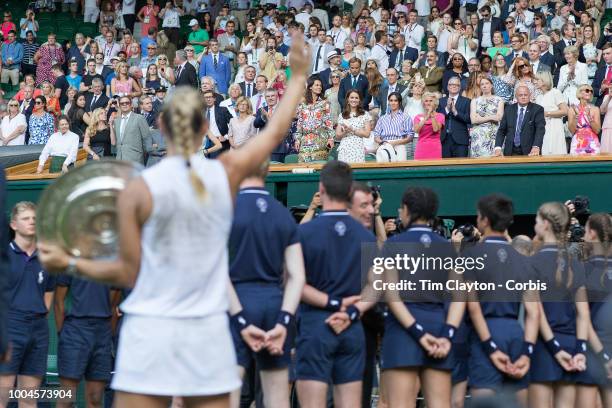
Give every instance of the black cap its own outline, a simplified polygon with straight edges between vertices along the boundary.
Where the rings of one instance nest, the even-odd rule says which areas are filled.
[[[167,88],[162,86],[161,86],[155,89],[156,94],[158,92],[165,92],[163,93],[167,92]]]

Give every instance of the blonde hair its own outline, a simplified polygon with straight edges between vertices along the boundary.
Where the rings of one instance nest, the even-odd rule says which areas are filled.
[[[563,54],[565,54],[569,53],[573,55],[575,59],[578,59],[579,55],[579,52],[578,47],[577,47],[573,45],[572,46],[568,46],[564,49]]]
[[[28,201],[23,201],[16,203],[12,209],[11,214],[11,221],[13,221],[23,212],[29,210],[36,212],[36,206],[37,205],[32,202]]]
[[[565,263],[567,267],[567,287],[570,287],[573,279],[573,275],[570,262],[564,262],[570,258],[564,245],[567,243],[567,235],[571,219],[569,211],[565,205],[559,202],[549,202],[541,205],[538,210],[537,214],[544,220],[548,221],[551,227],[553,233],[557,241],[558,249],[557,267],[555,275],[555,281],[558,285],[562,285],[562,276]]]
[[[247,105],[247,109],[246,113],[249,115],[251,115],[253,114],[253,110],[252,105],[249,98],[248,98],[244,96],[241,96],[237,98],[236,105],[236,111],[238,114],[238,106],[243,103],[246,103]]]
[[[123,61],[121,61],[117,63],[115,71],[116,76],[114,77],[118,80],[116,81],[120,81],[122,80],[121,75],[121,70],[124,66],[125,67],[129,69],[129,67],[127,63]],[[127,79],[129,80],[129,72],[125,74]]]
[[[99,118],[100,114],[105,112],[105,108],[98,108],[94,110],[90,116],[91,117],[89,126],[86,128],[85,135],[90,137],[90,139],[93,138],[97,131],[97,127],[99,122],[100,122]]]
[[[581,97],[581,93],[586,89],[593,91],[592,85],[584,84],[578,87],[576,91],[576,96],[579,100]],[[591,94],[592,96],[594,95],[592,94]]]
[[[541,80],[543,84],[546,89],[546,91],[550,91],[552,88],[553,84],[553,80],[551,75],[549,71],[545,71],[536,74],[536,79],[537,79]]]
[[[202,200],[206,198],[206,190],[203,182],[191,165],[190,155],[196,151],[195,142],[199,135],[201,130],[205,124],[205,120],[202,114],[204,107],[202,100],[197,91],[187,87],[178,87],[175,91],[171,100],[166,103],[161,114],[161,120],[164,125],[166,134],[173,143],[178,153],[182,155],[188,168],[190,181],[197,197]]]
[[[425,92],[422,96],[421,100],[423,101],[428,98],[432,98],[434,106],[433,105],[434,110],[438,108],[439,102],[439,98],[438,93],[432,92]]]

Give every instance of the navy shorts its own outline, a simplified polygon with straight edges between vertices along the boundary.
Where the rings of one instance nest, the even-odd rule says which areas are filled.
[[[457,384],[468,380],[468,376],[469,372],[468,364],[470,356],[470,352],[468,342],[457,342],[453,341],[452,346],[455,364],[452,370],[452,385]]]
[[[446,358],[441,359],[437,359],[429,357],[419,343],[412,338],[407,331],[397,320],[392,313],[388,313],[385,319],[385,333],[382,344],[381,361],[381,369],[387,369],[410,368],[424,367],[441,370],[449,371],[453,370],[455,363],[454,351],[452,347],[450,352]],[[425,331],[437,337],[441,331],[445,321],[446,315],[443,309],[432,310],[419,308],[420,307],[409,307],[410,312],[423,327]]]
[[[309,310],[300,313],[298,320],[298,330],[296,350],[297,354],[296,368],[297,372],[297,380],[312,380],[335,384],[342,384],[362,380],[365,366],[365,337],[361,322],[355,322],[338,336],[324,321],[333,313],[322,310]]]
[[[278,314],[281,309],[283,294],[282,290],[278,285],[250,283],[234,285],[242,306],[244,315],[255,326],[265,331],[273,329],[276,325]],[[295,327],[290,327],[285,341],[284,352],[281,356],[273,356],[265,349],[257,353],[253,352],[243,340],[240,335],[239,328],[232,324],[231,330],[237,356],[238,364],[247,370],[254,361],[258,369],[265,370],[284,368],[289,366],[291,358],[291,349],[295,335]]]
[[[489,357],[482,348],[480,339],[474,329],[470,335],[469,383],[469,387],[484,389],[490,389],[498,391],[506,390],[515,391],[527,388],[529,384],[529,372],[522,379],[516,379],[509,377],[498,371],[491,361]],[[493,340],[501,351],[508,355],[513,362],[517,360],[522,354],[524,339],[524,333],[517,319],[507,318],[487,318],[486,321]]]
[[[61,378],[79,380],[84,377],[88,381],[109,381],[111,377],[112,365],[112,340],[110,318],[86,318],[68,317],[64,322],[62,329],[59,335],[58,354],[58,371]]]
[[[4,364],[0,364],[0,374],[6,374],[36,376],[45,376],[47,367],[47,358],[49,343],[49,334],[48,323],[46,315],[33,315],[9,310],[7,324],[8,340],[12,350],[10,361]]]
[[[531,360],[531,364],[530,373],[532,382],[562,382],[575,383],[577,379],[577,373],[565,371],[558,363],[554,357],[547,349],[542,338],[538,337]],[[554,336],[559,342],[562,348],[572,355],[576,347],[576,336],[554,332]]]
[[[607,375],[607,371],[603,361],[595,354],[593,350],[589,347],[586,354],[586,361],[587,367],[586,371],[576,373],[576,381],[578,384],[589,385],[596,385],[602,387],[612,387],[612,380],[608,379]],[[606,351],[611,348],[605,347]]]

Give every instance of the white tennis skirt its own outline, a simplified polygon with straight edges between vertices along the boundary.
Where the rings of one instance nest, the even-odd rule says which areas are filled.
[[[238,374],[236,357],[229,326],[229,321],[225,313],[201,318],[170,318],[133,315],[124,315],[120,335],[115,370],[111,386],[115,390],[138,394],[168,396],[203,396],[224,394],[233,391],[242,385]]]

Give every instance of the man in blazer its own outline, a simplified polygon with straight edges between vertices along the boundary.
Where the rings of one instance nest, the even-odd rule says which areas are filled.
[[[609,92],[610,84],[612,81],[612,44],[607,43],[603,46],[602,51],[603,63],[597,68],[592,85],[596,99],[596,105],[600,106],[605,95]]]
[[[512,50],[509,54],[504,57],[507,67],[510,68],[515,58],[520,57],[524,57],[522,58],[528,59],[528,54],[522,50],[522,36],[516,33],[511,36],[511,44]]]
[[[175,63],[175,86],[189,86],[195,89],[199,88],[198,87],[198,77],[195,69],[192,64],[187,61],[186,51],[182,50],[178,50],[175,54],[174,65]]]
[[[230,112],[224,107],[219,106],[215,99],[215,93],[211,90],[206,90],[203,94],[206,107],[204,114],[208,121],[209,125],[209,130],[213,135],[219,139],[223,147],[221,150],[210,154],[210,158],[218,157],[222,152],[229,149],[230,145],[228,137],[229,123],[232,117]]]
[[[496,31],[504,32],[505,28],[500,18],[493,17],[491,11],[490,6],[485,5],[479,9],[481,17],[478,23],[477,29],[478,51],[479,56],[482,52],[483,48],[493,47],[492,35]],[[486,31],[488,37],[484,38],[485,46],[483,46],[483,35]]]
[[[503,150],[503,155],[507,156],[516,155],[524,155],[535,156],[540,155],[545,129],[545,122],[544,111],[542,106],[530,102],[530,91],[527,86],[521,85],[516,89],[516,95],[517,103],[506,106],[497,134],[496,139],[494,153],[495,156],[501,156]]]
[[[573,45],[577,45],[575,38],[575,26],[571,23],[567,23],[562,26],[562,37],[560,41],[554,44],[553,49],[556,67],[556,74],[558,77],[558,72],[560,67],[567,64],[564,54],[564,50],[569,46]],[[578,61],[585,63],[586,61],[583,52],[583,48],[578,46],[579,54]]]
[[[242,92],[241,95],[250,98],[257,93],[255,80],[256,76],[256,71],[255,67],[249,65],[245,67],[244,72],[244,81],[237,84],[240,86]]]
[[[261,130],[266,126],[269,120],[274,114],[278,105],[278,93],[276,89],[272,88],[268,88],[265,92],[266,106],[262,107],[256,112],[256,116],[253,125],[256,129]],[[287,154],[291,154],[294,143],[293,135],[296,130],[296,121],[294,120],[285,138],[271,153],[270,160],[276,162],[284,162]]]
[[[209,42],[210,52],[204,57],[202,59],[199,71],[199,78],[206,76],[211,76],[217,83],[219,92],[226,94],[231,80],[231,63],[227,57],[219,52],[219,42],[213,37]]]
[[[323,92],[331,87],[331,83],[330,76],[333,71],[340,69],[341,59],[340,54],[334,49],[328,52],[327,59],[329,64],[327,68],[321,71],[317,74],[322,82],[323,88]]]
[[[122,96],[119,100],[119,111],[115,119],[113,124],[116,137],[116,144],[117,150],[116,159],[121,160],[130,161],[139,163],[145,165],[145,158],[146,146],[148,142],[147,139],[151,137],[149,127],[145,119],[142,115],[133,112],[131,99],[126,96]]]
[[[555,58],[549,51],[550,41],[548,36],[544,35],[539,35],[535,41],[540,49],[540,56],[539,58],[541,62],[551,68],[551,72],[555,72],[556,69]]]
[[[98,108],[106,108],[110,99],[103,93],[104,86],[103,81],[99,78],[94,78],[92,81],[92,85],[91,90],[93,91],[86,94],[86,99],[85,112],[92,112]]]
[[[532,67],[534,73],[551,72],[551,67],[543,63],[540,58],[540,49],[539,45],[535,43],[530,44],[528,54],[529,58],[529,62]]]
[[[413,70],[412,73],[419,72],[421,77],[425,83],[427,91],[432,92],[440,92],[445,68],[438,66],[438,55],[436,51],[430,50],[425,54],[426,58],[426,64],[417,70]]]
[[[329,67],[328,57],[331,52],[335,52],[335,48],[330,44],[326,44],[326,32],[324,28],[319,28],[317,33],[317,37],[311,48],[311,56],[312,56],[310,72],[313,74],[317,74],[323,71]]]
[[[390,55],[389,60],[389,67],[394,67],[401,72],[401,65],[405,60],[409,60],[413,62],[417,61],[419,54],[417,49],[406,46],[404,35],[397,33],[394,39],[394,48]]]
[[[379,104],[380,108],[380,115],[387,113],[387,105],[388,97],[391,93],[396,92],[401,94],[405,91],[406,87],[402,85],[397,83],[399,78],[399,74],[396,68],[390,67],[387,70],[387,81],[381,87],[378,94],[375,97]]]
[[[471,123],[470,114],[470,106],[471,100],[460,95],[461,89],[461,80],[457,77],[453,77],[448,80],[447,89],[448,97],[445,97],[440,100],[437,111],[445,115],[446,120],[441,137],[443,158],[462,157],[468,157],[469,136],[468,127]]]
[[[354,57],[349,62],[349,74],[347,75],[341,80],[338,93],[338,99],[341,109],[344,109],[346,95],[350,89],[355,89],[361,94],[364,109],[368,111],[369,99],[370,97],[368,91],[368,81],[366,77],[360,74],[362,61],[358,58]]]

